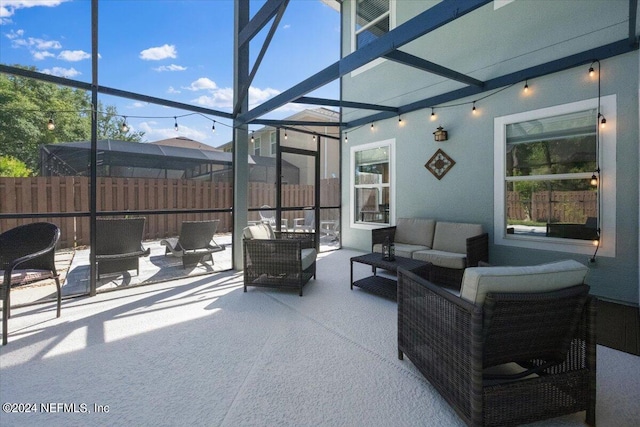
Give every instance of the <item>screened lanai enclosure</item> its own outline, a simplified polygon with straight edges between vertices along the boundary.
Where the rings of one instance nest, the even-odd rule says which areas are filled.
[[[226,48],[232,61],[227,64],[228,76],[208,75],[209,80],[224,81],[227,77],[233,85],[227,107],[216,109],[178,95],[188,91],[177,73],[172,95],[160,90],[142,93],[129,79],[111,79],[99,70],[127,68],[118,62],[128,53],[108,54],[119,42],[107,35],[113,25],[134,41],[143,26],[117,18],[117,3],[95,0],[79,4],[80,15],[64,14],[64,6],[42,10],[50,23],[41,30],[57,33],[55,22],[73,19],[78,31],[72,43],[86,47],[84,60],[91,65],[78,74],[41,69],[33,57],[8,63],[4,54],[0,68],[3,90],[9,90],[11,101],[1,107],[3,127],[0,159],[7,158],[11,167],[0,167],[0,232],[22,224],[43,221],[55,223],[61,232],[56,259],[63,283],[63,296],[95,294],[102,291],[242,268],[241,232],[246,225],[265,221],[265,214],[276,219],[280,230],[315,231],[320,252],[340,248],[340,160],[339,117],[337,110],[314,113],[314,102],[278,117],[247,121],[238,119],[249,107],[249,89],[269,47],[277,25],[286,10],[288,1],[268,1],[258,5],[248,1],[198,2],[183,6],[201,7],[236,30],[230,30]],[[168,242],[179,242],[186,223],[214,223],[210,244],[217,249],[193,265],[186,266],[178,253],[170,251]],[[15,31],[11,37],[3,38],[3,52],[20,47],[21,31]],[[104,259],[129,250],[140,254],[119,264]],[[140,4],[161,15],[168,13],[165,2]],[[163,38],[177,38],[177,28],[189,26],[185,24],[163,29]],[[34,276],[28,278],[30,287],[54,283]],[[129,249],[113,248],[110,242],[130,239]],[[208,51],[200,53],[204,64],[214,59]],[[128,228],[135,220],[142,224],[140,232]],[[44,293],[35,297],[43,302],[56,296]],[[337,24],[340,15],[323,4]],[[148,70],[150,80],[161,70]],[[238,44],[232,50],[234,35]]]

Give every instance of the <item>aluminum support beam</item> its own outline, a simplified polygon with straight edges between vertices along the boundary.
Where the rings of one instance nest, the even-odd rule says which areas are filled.
[[[256,14],[240,32],[238,35],[238,48],[242,48],[256,36],[277,13],[283,4],[286,5],[290,0],[268,0]]]
[[[375,104],[370,104],[358,102],[354,102],[341,100],[333,100],[320,98],[310,97],[303,96],[291,102],[297,103],[328,106],[341,107],[373,110],[382,111],[386,111],[399,112],[397,107],[384,106]]]
[[[229,113],[225,112],[173,101],[155,97],[122,90],[104,86],[97,86],[96,90],[102,94],[116,96],[139,101],[175,108],[228,119],[232,119],[233,115]],[[26,69],[0,64],[0,73],[12,74],[23,77],[30,78],[55,84],[79,89],[89,91],[93,90],[94,85],[90,83],[54,76]]]
[[[482,87],[484,83],[481,81],[466,75],[447,68],[407,53],[399,50],[396,50],[384,55],[384,58],[391,60],[398,63],[406,65],[444,77],[448,79],[454,80],[471,85]]]
[[[266,52],[272,40],[276,30],[283,16],[289,1],[290,0],[283,0],[277,12],[277,14],[272,23],[271,27],[263,44],[259,54],[245,83],[245,87],[240,88],[239,94],[248,97],[248,91],[258,70]],[[234,106],[233,114],[235,118],[240,109],[240,105],[244,98],[238,98]]]
[[[264,119],[257,119],[252,122],[252,124],[256,124],[275,127],[286,126],[306,126],[329,127],[341,127],[344,123],[336,122],[327,122],[305,121],[290,120],[282,119],[284,120]]]
[[[248,158],[248,148],[249,142],[247,125],[240,123],[234,119],[233,144],[233,203],[232,256],[232,267],[239,271],[243,269],[243,247],[242,230],[247,225],[248,213],[248,200],[247,196],[249,175]],[[240,113],[246,112],[248,108],[248,97],[240,92],[241,88],[248,87],[246,83],[249,73],[249,44],[240,42],[240,36],[249,24],[249,0],[234,0],[234,56],[233,60],[234,66],[233,72],[234,78],[234,106],[240,99]]]
[[[535,66],[485,81],[484,87],[469,86],[408,104],[399,108],[400,115],[425,108],[433,107],[457,100],[531,79],[551,74],[582,65],[591,63],[595,59],[601,60],[637,50],[638,46],[630,46],[626,39],[546,63]],[[394,117],[395,114],[383,112],[351,121],[345,124],[346,129],[357,127],[372,122]]]
[[[376,40],[352,53],[309,78],[239,117],[240,122],[247,123],[296,99],[326,84],[343,76],[372,61],[387,54],[412,41],[463,16],[492,1],[493,0],[444,0],[385,34]]]

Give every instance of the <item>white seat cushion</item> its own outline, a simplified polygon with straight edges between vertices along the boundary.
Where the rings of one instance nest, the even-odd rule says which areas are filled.
[[[315,261],[317,256],[317,251],[313,248],[306,248],[301,250],[301,265],[303,270],[305,270],[311,266]]]
[[[482,304],[488,292],[546,292],[583,284],[589,269],[586,266],[574,260],[565,260],[532,266],[482,267],[473,267],[465,269],[462,282],[461,293],[461,298],[476,304]]]
[[[413,259],[429,262],[436,266],[453,269],[464,269],[466,266],[466,255],[463,253],[457,253],[434,250],[421,250],[413,253],[412,255]]]

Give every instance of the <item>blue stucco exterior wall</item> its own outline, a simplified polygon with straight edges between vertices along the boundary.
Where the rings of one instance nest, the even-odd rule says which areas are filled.
[[[638,305],[639,165],[639,63],[638,50],[601,61],[601,96],[616,95],[617,112],[616,125],[616,257],[598,256],[596,263],[589,263],[587,255],[501,246],[493,243],[494,213],[494,118],[598,97],[597,83],[588,79],[587,66],[574,68],[529,81],[530,95],[523,97],[522,86],[515,85],[476,103],[479,115],[471,115],[471,99],[462,99],[450,104],[469,102],[463,105],[436,109],[438,121],[429,121],[431,109],[427,108],[402,116],[403,124],[399,126],[397,117],[377,122],[373,131],[367,126],[349,130],[348,141],[342,148],[343,204],[342,242],[344,247],[368,251],[371,246],[370,231],[351,228],[349,223],[350,189],[350,146],[392,139],[396,140],[396,217],[426,217],[450,221],[481,223],[490,236],[490,262],[501,265],[518,265],[535,264],[561,259],[574,259],[590,266],[589,283],[594,294],[606,299],[632,305]],[[415,69],[399,74],[397,66],[383,63],[359,74],[343,78],[343,100],[372,99],[366,92],[376,90],[375,99],[392,101],[402,90],[404,80],[416,78]],[[438,180],[423,166],[438,148],[442,148],[457,163],[442,180]],[[442,143],[434,141],[433,134],[439,124],[449,132],[449,140]]]

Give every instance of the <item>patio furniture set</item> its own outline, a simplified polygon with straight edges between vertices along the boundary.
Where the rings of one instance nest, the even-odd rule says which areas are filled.
[[[588,268],[576,261],[569,260],[533,266],[488,266],[488,251],[477,241],[484,241],[486,233],[470,224],[444,223],[421,219],[400,219],[397,226],[372,231],[373,253],[351,257],[351,289],[355,286],[398,300],[398,358],[402,360],[405,354],[468,425],[516,425],[586,410],[586,423],[595,425],[596,377],[595,297],[589,295],[589,287],[585,284]],[[247,226],[243,232],[244,266],[244,292],[250,286],[296,289],[302,297],[303,287],[316,273],[316,233],[275,232],[268,223]],[[15,268],[37,268],[49,271],[58,286],[57,316],[60,316],[60,288],[52,254],[60,232],[53,224],[39,223],[16,228],[0,235],[0,259],[4,270],[3,307],[3,344],[6,344],[10,284]],[[218,250],[207,236],[216,227],[204,222],[185,223],[177,242],[166,242],[167,252],[182,257],[186,266]],[[132,268],[131,260],[145,254],[138,239],[145,219],[138,219],[125,226],[118,220],[102,221],[113,232],[135,234],[137,243],[126,247],[121,259],[113,257],[117,248],[108,246],[108,257],[99,260],[102,272],[116,268]],[[403,239],[395,244],[398,256],[393,260],[384,259],[378,249],[380,236]],[[371,265],[374,275],[353,281],[353,263]],[[376,275],[378,268],[397,273],[397,281]],[[445,277],[444,287],[435,280]],[[432,246],[421,244],[431,239]],[[446,269],[463,271],[450,273]]]

